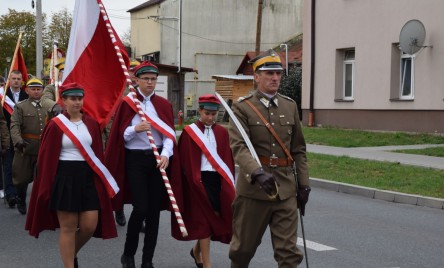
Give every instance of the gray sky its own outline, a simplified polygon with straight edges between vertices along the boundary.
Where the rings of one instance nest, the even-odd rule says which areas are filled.
[[[121,36],[130,29],[130,14],[126,11],[148,1],[149,0],[102,0],[102,1],[109,16],[112,24],[119,36]],[[75,0],[42,0],[42,11],[50,16],[54,13],[66,8],[70,11],[74,10]],[[8,8],[20,11],[35,12],[35,8],[32,10],[31,4],[32,0],[0,0],[0,15],[8,13]],[[50,18],[48,18],[48,23],[50,22]],[[38,0],[34,0],[35,3]]]

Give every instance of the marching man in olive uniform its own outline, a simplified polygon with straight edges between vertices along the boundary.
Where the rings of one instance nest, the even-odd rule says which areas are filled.
[[[61,106],[56,102],[56,94],[57,96],[55,85],[49,84],[44,88],[42,97],[41,98],[41,103],[42,107],[46,110],[50,117],[56,116],[61,113],[63,112],[63,110]],[[55,66],[58,70],[58,81],[55,82],[62,82],[63,75],[65,62],[63,61],[61,62]]]
[[[12,166],[12,172],[13,182],[17,190],[17,209],[22,214],[26,214],[26,196],[28,184],[31,182],[34,176],[41,134],[46,122],[46,112],[42,107],[40,101],[43,91],[43,82],[35,78],[29,80],[26,85],[26,91],[29,96],[29,98],[16,104],[11,117],[11,124],[10,129],[11,137],[15,150]]]
[[[296,247],[297,237],[298,215],[297,208],[299,207],[303,216],[310,191],[308,169],[306,155],[306,146],[301,127],[296,103],[291,99],[277,93],[282,75],[283,70],[279,56],[271,50],[249,61],[253,64],[254,78],[258,89],[251,95],[241,98],[233,104],[233,110],[250,140],[260,161],[261,166],[253,157],[246,144],[245,139],[230,119],[229,132],[231,146],[236,163],[241,167],[236,185],[236,197],[233,204],[233,234],[229,253],[232,268],[247,268],[261,242],[264,233],[268,227],[270,228],[274,257],[280,268],[287,267],[295,268],[303,259],[303,253]],[[273,135],[267,127],[261,116],[266,120],[276,133],[278,138]],[[292,172],[293,163],[295,163],[297,179]],[[282,147],[278,141],[282,141]]]

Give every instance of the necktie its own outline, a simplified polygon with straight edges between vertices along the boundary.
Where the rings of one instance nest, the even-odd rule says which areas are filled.
[[[207,139],[210,140],[210,132],[211,126],[205,126],[205,131],[207,135]]]

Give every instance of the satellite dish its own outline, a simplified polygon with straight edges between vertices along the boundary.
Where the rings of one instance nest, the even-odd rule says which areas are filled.
[[[407,22],[402,28],[400,33],[399,42],[401,50],[405,53],[410,55],[414,54],[420,50],[423,46],[425,39],[426,33],[424,25],[418,20],[414,19]]]

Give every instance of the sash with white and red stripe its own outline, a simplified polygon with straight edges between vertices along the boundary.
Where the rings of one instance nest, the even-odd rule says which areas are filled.
[[[199,147],[208,160],[216,170],[228,183],[234,187],[235,182],[234,181],[234,177],[228,166],[226,164],[220,157],[217,152],[216,148],[210,146],[204,136],[202,132],[195,123],[194,123],[184,128],[184,130],[189,134],[192,139]]]
[[[176,142],[176,134],[174,129],[172,128],[158,117],[156,116],[151,116],[151,117],[145,112],[144,111],[144,116],[147,121],[150,122],[153,127],[158,131],[168,138],[170,138],[175,144]],[[128,95],[124,97],[124,99],[137,114],[139,114],[138,110],[132,96],[132,93],[129,93]]]
[[[3,106],[8,113],[11,114],[12,114],[15,105],[14,101],[12,101],[6,94],[6,98],[4,102],[4,106]],[[0,94],[0,100],[1,102],[4,96],[4,90],[2,90],[2,92]]]
[[[93,151],[90,145],[85,143],[76,137],[74,133],[68,128],[70,122],[66,116],[61,114],[52,119],[63,132],[73,143],[77,148],[88,164],[93,170],[100,178],[105,187],[108,194],[110,198],[114,197],[119,191],[119,188],[115,180],[109,171],[97,157]]]

